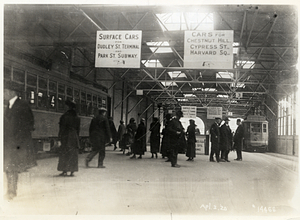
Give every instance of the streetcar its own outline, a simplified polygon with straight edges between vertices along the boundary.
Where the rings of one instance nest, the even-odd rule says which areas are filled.
[[[59,120],[61,116],[67,109],[64,100],[71,99],[75,100],[77,112],[81,120],[80,135],[80,147],[79,152],[84,152],[92,150],[89,141],[89,127],[92,117],[96,114],[98,107],[103,107],[107,108],[109,113],[111,99],[108,95],[106,88],[98,84],[79,81],[70,75],[64,74],[54,71],[48,70],[39,66],[26,61],[12,56],[6,55],[4,65],[4,81],[13,81],[24,87],[24,91],[20,93],[20,98],[28,101],[32,109],[35,123],[35,129],[32,133],[32,137],[34,142],[34,147],[37,153],[48,152],[57,153],[58,149],[57,145],[59,128]]]
[[[250,115],[246,117],[248,118],[242,122],[244,130],[243,150],[245,151],[256,152],[266,152],[268,149],[268,122],[264,116],[254,115]]]

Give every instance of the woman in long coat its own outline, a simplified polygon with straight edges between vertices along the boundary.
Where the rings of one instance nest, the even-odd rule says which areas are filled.
[[[134,118],[130,118],[129,124],[128,124],[126,128],[128,136],[128,140],[130,147],[130,153],[129,151],[126,155],[128,156],[132,154],[133,152],[133,148],[135,135],[137,130],[137,126]]]
[[[187,161],[194,161],[194,157],[196,157],[195,149],[196,137],[195,133],[196,127],[195,121],[191,119],[190,120],[190,125],[188,126],[186,134],[187,134],[187,149],[186,156],[188,157]]]
[[[145,120],[143,117],[140,121],[140,124],[139,124],[136,132],[134,144],[133,151],[134,154],[133,155],[131,158],[131,159],[136,158],[136,155],[139,155],[138,159],[142,159],[142,154],[143,156],[145,151],[146,153],[146,131]]]
[[[67,175],[67,172],[71,172],[69,176],[73,176],[73,172],[78,171],[78,156],[79,142],[80,120],[75,110],[76,104],[72,101],[68,100],[64,103],[69,107],[68,111],[61,116],[59,124],[59,132],[58,136],[61,143],[60,149],[58,166],[57,170],[63,172],[59,175],[63,176]]]
[[[151,159],[152,158],[154,158],[154,153],[157,159],[157,153],[159,152],[160,140],[160,126],[161,126],[159,122],[158,118],[154,117],[156,118],[153,118],[153,122],[150,124],[150,128],[149,130],[151,131],[150,138],[150,147],[152,155]]]

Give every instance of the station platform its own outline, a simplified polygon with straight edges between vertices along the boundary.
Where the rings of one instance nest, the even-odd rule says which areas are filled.
[[[298,175],[299,166],[297,158],[285,157],[271,153],[253,153],[243,152],[243,161],[235,161],[236,153],[232,151],[229,155],[230,162],[209,162],[209,155],[196,155],[194,162],[186,161],[187,157],[179,153],[178,160],[179,168],[172,168],[170,163],[161,158],[160,153],[158,158],[151,158],[151,152],[146,152],[142,159],[131,159],[118,150],[114,151],[111,145],[106,150],[106,157],[104,161],[105,169],[97,168],[97,155],[90,163],[90,168],[86,168],[84,163],[87,153],[79,154],[79,171],[75,173],[75,177],[61,177],[57,171],[58,157],[51,157],[38,160],[38,166],[31,169],[27,172],[19,175],[18,195],[13,201],[3,201],[1,208],[1,215],[7,216],[16,215],[56,215],[87,216],[91,215],[112,216],[162,216],[168,219],[175,219],[181,216],[226,217],[231,216],[256,217],[290,217],[299,216],[300,195]]]

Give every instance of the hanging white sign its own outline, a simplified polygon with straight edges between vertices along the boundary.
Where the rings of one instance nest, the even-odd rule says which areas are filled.
[[[184,46],[184,68],[210,69],[233,69],[233,30],[214,30],[212,31],[185,31]]]
[[[141,49],[142,31],[97,31],[96,40],[95,65],[95,67],[116,68],[140,68],[141,53]]]
[[[186,118],[196,118],[197,111],[197,107],[195,106],[182,106],[181,109],[182,113],[183,111],[183,116]]]
[[[222,107],[207,107],[207,119],[215,119],[217,117],[222,118]]]

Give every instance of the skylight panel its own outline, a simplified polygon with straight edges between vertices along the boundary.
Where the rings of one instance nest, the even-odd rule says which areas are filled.
[[[173,52],[169,44],[169,42],[165,41],[163,42],[146,42],[147,46],[149,46],[150,50],[154,53],[173,53]]]
[[[238,88],[245,88],[245,84],[243,83],[238,82],[236,83],[231,83],[231,87]]]
[[[184,94],[184,97],[187,98],[192,97],[196,97],[196,95],[192,94]]]
[[[234,74],[231,72],[219,72],[216,74],[216,78],[231,79],[233,79]]]
[[[161,82],[162,85],[166,87],[173,86],[179,87],[178,86],[176,83],[177,82],[171,82],[167,81],[165,82]]]
[[[142,60],[142,63],[147,67],[163,67],[159,60],[158,59],[154,59],[152,60]]]
[[[254,68],[255,62],[253,61],[246,61],[238,60],[237,62],[237,66],[240,67],[242,67],[244,69],[250,69]]]
[[[216,96],[219,98],[224,98],[228,99],[229,97],[229,95],[219,94]]]
[[[185,98],[181,98],[183,99],[176,99],[180,102],[188,102],[189,100]]]
[[[177,12],[179,13],[172,13],[156,14],[160,21],[159,23],[164,31],[167,29],[168,31],[185,30],[214,30],[213,15],[213,13],[194,13],[189,12],[181,13]]]
[[[172,77],[172,79],[175,78],[187,78],[186,74],[181,72],[182,71],[174,71],[172,72],[168,72],[168,73],[171,79]]]

